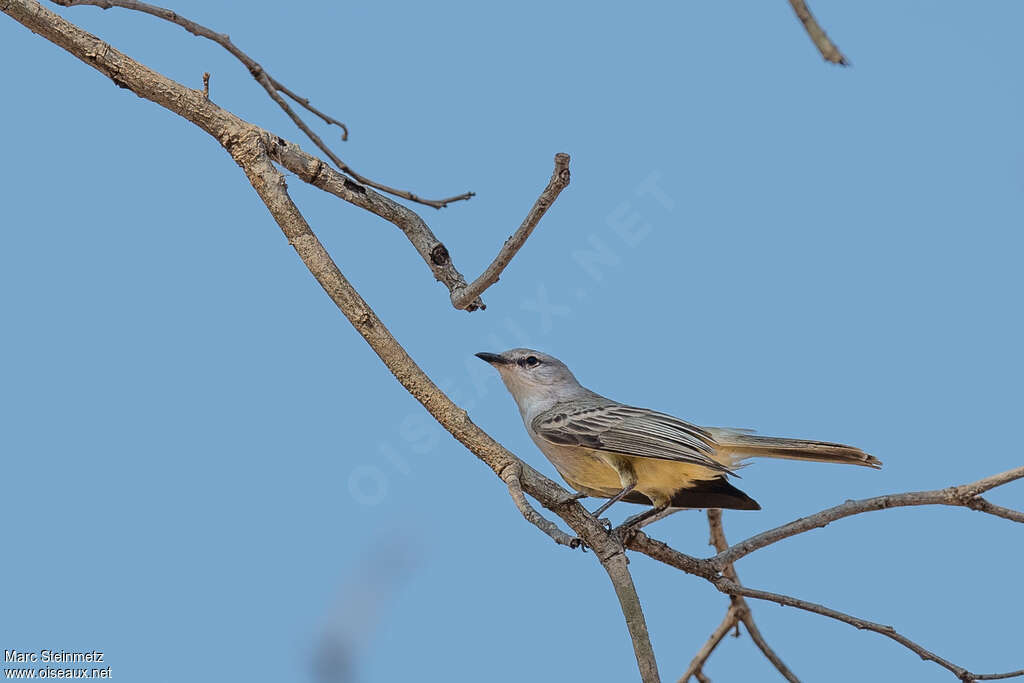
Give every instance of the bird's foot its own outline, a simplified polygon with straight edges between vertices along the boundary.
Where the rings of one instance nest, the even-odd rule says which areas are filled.
[[[609,530],[609,534],[617,538],[622,543],[626,543],[629,539],[638,529],[637,525],[627,521]]]

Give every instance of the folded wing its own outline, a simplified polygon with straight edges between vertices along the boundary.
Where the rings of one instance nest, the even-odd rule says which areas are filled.
[[[542,438],[554,444],[575,446],[644,458],[652,458],[701,465],[717,471],[730,472],[729,468],[710,457],[716,452],[716,442],[710,433],[701,428],[669,415],[645,409],[622,405],[606,399],[596,398],[586,402],[577,401],[558,405],[536,417],[531,424],[532,429]]]

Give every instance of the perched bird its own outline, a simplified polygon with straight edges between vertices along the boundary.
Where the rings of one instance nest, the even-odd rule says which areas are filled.
[[[583,387],[562,361],[541,352],[519,348],[497,354],[481,352],[475,355],[495,367],[517,403],[528,434],[569,485],[583,495],[610,499],[593,512],[598,517],[618,500],[654,506],[626,523],[635,524],[668,508],[713,508],[759,510],[759,504],[726,480],[745,458],[762,457],[851,464],[880,468],[881,461],[855,447],[827,442],[757,436],[748,430],[696,426],[669,415],[651,410],[625,405],[599,395]]]

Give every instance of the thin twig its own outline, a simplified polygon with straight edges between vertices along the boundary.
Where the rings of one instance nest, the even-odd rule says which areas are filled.
[[[318,109],[312,106],[308,98],[303,97],[296,94],[274,78],[268,75],[275,89],[283,93],[291,99],[321,119],[328,124],[337,126],[342,129],[342,141],[348,141],[348,130],[346,125],[342,122],[330,116]]]
[[[677,683],[687,683],[691,677],[695,677],[702,670],[704,665],[714,650],[733,627],[740,621],[736,608],[731,605],[727,611],[722,621],[710,636],[691,661],[687,669],[679,679]]]
[[[962,506],[1020,522],[1024,520],[1024,515],[1015,511],[993,505],[983,500],[981,504],[972,504],[980,494],[993,488],[1024,477],[1024,465],[972,483],[936,490],[885,495],[856,501],[850,501],[764,532],[735,544],[712,558],[712,564],[720,570],[754,551],[792,536],[817,528],[823,527],[836,520],[861,513],[905,506],[937,505]]]
[[[338,157],[278,93],[283,93],[327,123],[339,126],[343,130],[342,140],[347,140],[348,130],[344,124],[311,106],[308,99],[295,94],[266,72],[261,65],[236,46],[227,34],[222,34],[180,15],[172,10],[136,0],[50,0],[56,4],[67,7],[83,5],[98,7],[105,10],[114,7],[137,11],[177,24],[194,35],[208,39],[222,46],[245,66],[252,76],[304,134],[342,171],[360,183],[373,187],[383,192],[438,209],[446,207],[450,203],[471,198],[476,193],[468,192],[442,199],[427,199],[410,192],[385,185],[372,180],[358,173]]]
[[[848,65],[848,61],[838,48],[830,39],[818,23],[804,0],[790,0],[790,3],[812,41],[826,61],[844,66]]]
[[[491,264],[471,283],[461,291],[452,295],[453,305],[460,310],[472,305],[486,289],[498,281],[502,272],[526,241],[548,209],[570,182],[569,155],[564,153],[557,153],[554,159],[554,169],[550,180],[533,205],[518,229],[508,238]]]
[[[510,494],[524,518],[551,538],[558,544],[573,548],[579,547],[580,543],[579,539],[571,537],[542,515],[529,504],[522,489],[520,480],[522,469],[518,463],[512,462],[498,475],[507,484]]]

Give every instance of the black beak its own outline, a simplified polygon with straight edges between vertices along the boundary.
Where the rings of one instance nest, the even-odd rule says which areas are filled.
[[[493,365],[502,365],[510,362],[498,354],[483,352],[474,354],[480,359]]]

